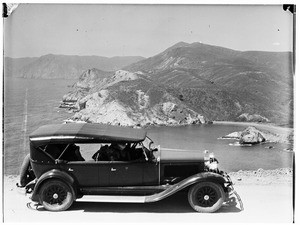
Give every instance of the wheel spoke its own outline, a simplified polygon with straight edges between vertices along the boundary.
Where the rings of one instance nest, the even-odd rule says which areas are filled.
[[[45,197],[45,201],[52,205],[57,204],[61,205],[65,199],[67,195],[66,191],[61,187],[57,185],[53,185],[46,189]],[[55,196],[57,197],[54,197]]]
[[[68,185],[61,181],[55,180],[51,180],[47,182],[41,187],[40,194],[40,201],[41,199],[43,205],[47,210],[54,211],[60,211],[65,210],[70,207],[70,206],[73,202],[74,197],[71,191],[71,189]]]
[[[216,190],[213,188],[209,186],[206,186],[199,188],[195,194],[195,199],[198,204],[203,207],[208,207],[212,206],[216,203],[218,198],[218,194]]]

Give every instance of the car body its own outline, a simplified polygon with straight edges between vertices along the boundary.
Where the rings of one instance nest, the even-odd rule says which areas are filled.
[[[60,124],[46,125],[39,128],[30,135],[30,165],[27,169],[34,173],[35,179],[30,182],[26,182],[25,188],[28,192],[32,192],[31,200],[42,205],[48,210],[55,211],[60,211],[68,209],[74,201],[124,202],[155,202],[181,191],[187,191],[189,202],[193,209],[199,212],[215,212],[225,203],[235,203],[236,198],[232,196],[236,193],[233,188],[231,180],[228,175],[217,168],[217,161],[213,155],[204,154],[200,151],[191,151],[176,149],[164,149],[154,145],[144,129],[140,129],[99,124],[83,123],[71,123],[67,124]],[[106,150],[116,144],[126,146],[130,159],[121,160],[97,158],[104,146]],[[92,157],[83,159],[83,157],[78,155],[79,146],[87,148],[92,145],[100,147],[100,150],[95,152]],[[83,155],[84,150],[80,149]]]

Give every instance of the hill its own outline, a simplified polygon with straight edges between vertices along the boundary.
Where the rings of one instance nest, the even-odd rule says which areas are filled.
[[[9,77],[14,75],[12,74],[17,74],[20,69],[24,66],[29,64],[34,61],[37,60],[37,57],[31,57],[19,58],[15,58],[5,57],[4,60],[4,73],[5,77]]]
[[[292,92],[293,88],[292,65],[292,54],[289,52],[263,52],[255,51],[247,52],[235,51],[230,49],[198,43],[189,44],[181,42],[169,48],[163,52],[155,56],[140,61],[124,68],[125,69],[132,72],[140,71],[149,79],[164,86],[175,96],[187,105],[196,111],[202,114],[210,120],[240,120],[268,122],[273,122],[279,124],[285,124],[292,123],[293,101]]]
[[[287,125],[293,123],[293,99],[292,54],[288,52],[267,52],[251,51],[247,52],[237,51],[221,47],[197,43],[191,44],[180,42],[159,54],[124,67],[121,71],[94,78],[90,75],[81,77],[81,84],[93,84],[87,90],[75,84],[73,92],[67,95],[75,98],[79,112],[74,116],[75,120],[82,120],[94,122],[104,121],[115,124],[120,123],[118,119],[112,123],[113,118],[107,119],[100,115],[108,115],[114,110],[120,112],[121,123],[128,120],[127,124],[188,124],[216,120],[267,122]],[[168,121],[172,117],[174,121]],[[111,107],[112,111],[107,110]]]
[[[137,73],[132,73],[123,70],[119,70],[112,74],[104,73],[101,71],[93,69],[85,72],[80,76],[79,81],[73,85],[73,90],[64,96],[61,107],[68,108],[75,108],[76,114],[70,119],[74,121],[83,121],[97,123],[106,123],[115,125],[132,126],[163,125],[181,125],[195,123],[201,123],[205,122],[203,117],[198,113],[192,110],[176,98],[169,94],[165,88],[158,86],[151,81],[146,79]]]
[[[51,79],[55,78],[68,79],[77,79],[81,73],[88,69],[93,68],[97,68],[106,71],[114,71],[132,63],[136,62],[144,58],[143,57],[137,56],[114,57],[110,58],[98,56],[80,56],[58,55],[49,54],[36,58],[23,58],[15,59],[7,57],[5,59],[5,76],[9,76],[27,78],[34,78]]]

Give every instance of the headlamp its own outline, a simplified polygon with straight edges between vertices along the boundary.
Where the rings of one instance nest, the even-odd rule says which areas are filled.
[[[207,151],[206,149],[204,152],[204,164],[207,170],[210,171],[218,171],[218,160],[215,158],[214,153],[209,153],[208,149]]]

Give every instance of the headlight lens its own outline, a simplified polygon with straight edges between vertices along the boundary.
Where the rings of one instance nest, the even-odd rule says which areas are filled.
[[[218,162],[216,161],[209,163],[208,168],[210,170],[217,170],[218,168]]]
[[[218,171],[218,160],[215,158],[214,153],[209,153],[208,149],[207,151],[206,149],[204,152],[204,160],[205,168],[209,171]]]

